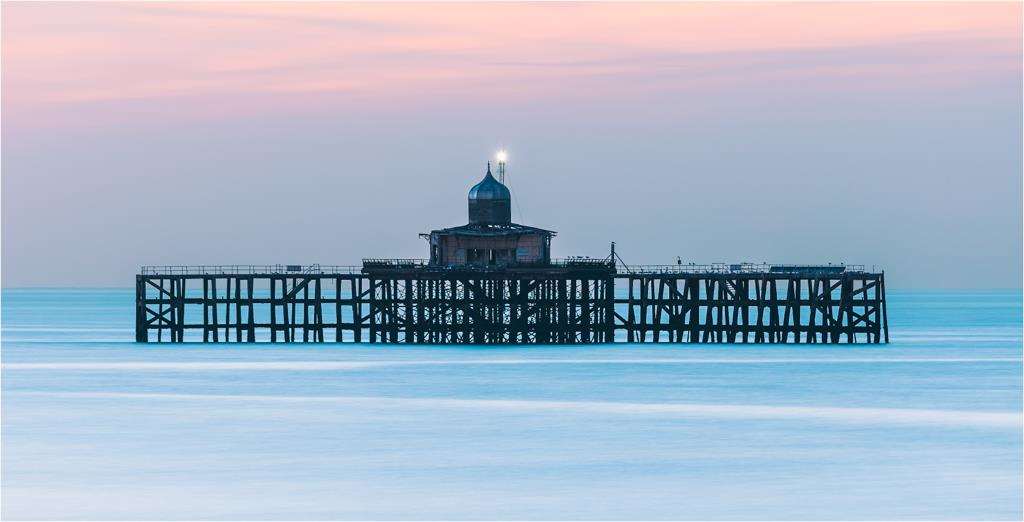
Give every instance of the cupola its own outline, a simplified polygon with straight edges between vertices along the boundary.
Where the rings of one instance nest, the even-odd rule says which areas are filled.
[[[488,163],[486,175],[483,180],[472,187],[468,195],[468,211],[470,224],[487,225],[498,225],[511,223],[511,195],[507,187],[491,175],[490,163]]]

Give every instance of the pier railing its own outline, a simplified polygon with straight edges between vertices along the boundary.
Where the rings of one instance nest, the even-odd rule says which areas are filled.
[[[318,264],[302,265],[278,264],[256,265],[145,265],[140,268],[140,275],[249,275],[272,274],[276,275],[329,274],[360,274],[365,267],[376,268],[423,268],[429,265],[428,260],[415,258],[365,258],[362,265],[324,265]],[[619,272],[623,274],[758,274],[829,275],[849,273],[879,273],[878,267],[872,266],[870,272],[861,264],[829,264],[823,265],[795,264],[743,263],[734,264],[722,263],[701,264],[691,263],[676,263],[678,264],[618,265]],[[612,262],[607,259],[579,257],[555,258],[546,263],[519,263],[514,266],[523,267],[575,267],[579,268],[612,266]]]
[[[741,263],[737,264],[719,263],[705,264],[685,263],[675,264],[637,265],[620,265],[620,273],[641,275],[646,274],[782,274],[809,275],[826,275],[848,273],[865,273],[865,265],[859,264],[828,264],[824,265],[796,264]],[[874,266],[872,272],[876,271]]]
[[[420,258],[363,258],[363,267],[376,268],[421,268],[428,265],[428,260]]]
[[[318,264],[304,265],[272,264],[268,265],[145,265],[140,268],[140,274],[145,275],[251,275],[274,274],[357,274],[361,272],[362,266],[338,265],[322,265]]]

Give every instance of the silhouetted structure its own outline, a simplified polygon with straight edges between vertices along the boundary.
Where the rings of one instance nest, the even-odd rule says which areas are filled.
[[[457,267],[466,265],[485,267],[505,267],[529,265],[542,265],[550,263],[550,242],[555,232],[511,222],[511,192],[492,176],[489,165],[484,179],[469,190],[468,201],[469,223],[462,226],[431,231],[428,237],[431,247],[429,263],[433,266]]]
[[[608,258],[551,259],[550,244],[555,232],[511,223],[511,192],[492,175],[489,165],[484,179],[470,190],[468,201],[469,224],[429,232],[430,259],[364,259],[362,267],[306,265],[144,266],[136,279],[136,341],[141,342],[352,342],[459,344],[464,343],[559,344],[624,342],[749,343],[888,343],[884,274],[849,265],[770,265],[742,264],[629,266],[619,263],[613,246]]]

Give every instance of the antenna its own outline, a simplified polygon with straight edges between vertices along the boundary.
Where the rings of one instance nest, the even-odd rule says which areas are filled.
[[[498,171],[499,181],[504,184],[505,180],[505,170],[506,164],[508,157],[507,153],[503,148],[496,153],[496,158],[498,165]]]
[[[502,147],[495,155],[495,158],[498,164],[498,178],[501,183],[506,185],[510,192],[513,192],[511,185],[506,182],[505,178],[508,155],[507,151]],[[524,219],[520,204],[518,198],[512,198],[520,219]]]

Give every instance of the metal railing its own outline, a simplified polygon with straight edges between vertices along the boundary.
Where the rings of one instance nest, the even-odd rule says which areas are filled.
[[[694,263],[679,263],[675,264],[651,265],[622,265],[622,271],[633,274],[661,274],[668,273],[691,274],[756,274],[761,273],[784,274],[834,274],[848,272],[854,272],[861,273],[865,272],[865,266],[860,264],[800,264],[738,263],[734,264],[724,263],[698,264]],[[874,266],[871,271],[876,271]]]
[[[147,265],[140,267],[140,274],[145,275],[226,275],[291,274],[299,275],[306,274],[358,274],[362,267],[345,265],[322,265],[318,264],[304,265],[272,264],[270,265]]]
[[[248,275],[271,274],[277,275],[330,274],[360,274],[364,267],[377,268],[423,268],[429,266],[428,260],[412,258],[400,259],[366,258],[361,266],[347,265],[294,265],[282,264],[260,265],[147,265],[140,267],[140,275]],[[760,273],[810,275],[817,274],[865,273],[865,264],[834,264],[816,265],[812,264],[722,263],[703,264],[689,263],[617,266],[619,272],[630,274],[750,274]],[[548,263],[518,263],[507,266],[518,267],[574,267],[585,268],[610,267],[614,264],[606,258],[569,257],[553,259]],[[873,264],[870,273],[876,273],[881,270]]]
[[[563,268],[567,267],[596,268],[613,267],[614,263],[610,260],[606,258],[595,258],[580,256],[575,257],[555,258],[548,261],[522,262],[516,262],[510,265],[516,267]]]
[[[428,260],[419,258],[363,258],[363,267],[384,267],[407,268],[414,268],[426,266],[428,264]]]
[[[595,258],[578,256],[556,259],[552,259],[552,265],[570,267],[582,266],[595,267],[614,266],[614,260],[607,258]]]

